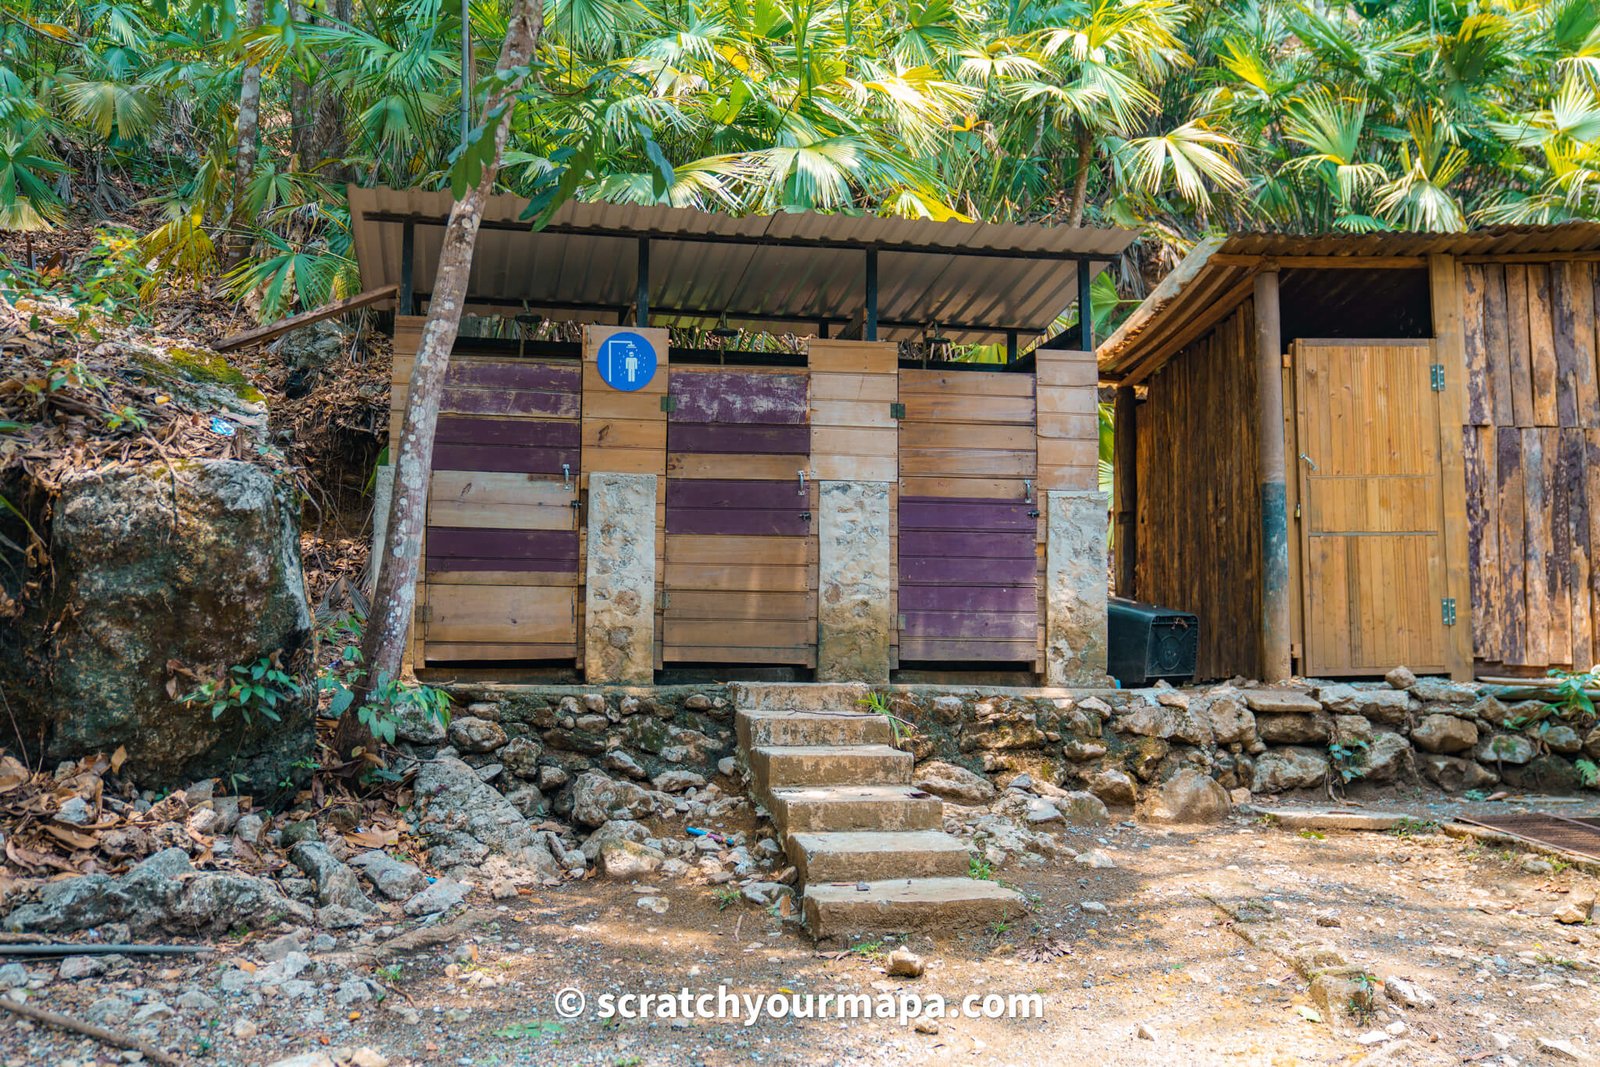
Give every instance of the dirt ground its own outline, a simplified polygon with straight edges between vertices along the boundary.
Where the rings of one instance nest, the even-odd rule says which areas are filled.
[[[226,995],[218,987],[225,972],[260,957],[269,930],[226,945],[202,964],[134,961],[77,981],[57,978],[53,964],[32,963],[36,1005],[81,1016],[105,996],[175,1006],[173,1017],[109,1024],[199,1063],[258,1065],[301,1053],[370,1047],[395,1065],[630,1065],[1050,1063],[1167,1064],[1490,1064],[1600,1062],[1600,927],[1558,924],[1551,914],[1566,903],[1593,897],[1600,879],[1562,863],[1531,862],[1532,853],[1446,836],[1430,824],[1444,809],[1415,799],[1405,805],[1420,821],[1398,833],[1289,831],[1256,814],[1237,814],[1215,829],[1170,830],[1124,824],[1063,834],[1076,850],[1100,847],[1117,866],[1099,870],[1068,861],[995,872],[1033,901],[1032,911],[1005,927],[909,938],[927,968],[921,979],[887,978],[884,955],[895,943],[813,945],[794,926],[743,900],[722,906],[710,886],[664,881],[645,886],[588,881],[498,905],[486,899],[438,945],[355,968],[384,987],[380,998],[336,1006],[345,943],[314,958],[309,989],[266,986]],[[714,992],[720,984],[738,993],[939,993],[956,1005],[968,993],[1041,994],[1042,1019],[944,1019],[931,1034],[893,1020],[601,1020],[593,1009],[602,993]],[[1250,943],[1324,945],[1376,980],[1404,979],[1438,1003],[1407,1009],[1380,995],[1373,1012],[1335,1020],[1313,1005],[1306,980],[1285,957]],[[112,1063],[115,1051],[0,1014],[0,1061],[7,1065]],[[585,993],[590,1011],[575,1019],[558,1019],[554,995],[569,986]],[[636,906],[641,895],[666,899],[665,913]],[[1245,932],[1221,906],[1256,917]],[[217,1005],[176,1006],[200,990]],[[1568,803],[1562,814],[1592,814]]]

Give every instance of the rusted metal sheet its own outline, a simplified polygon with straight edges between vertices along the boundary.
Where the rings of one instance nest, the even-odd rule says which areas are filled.
[[[1573,818],[1546,813],[1515,813],[1477,817],[1460,817],[1457,821],[1496,831],[1516,838],[1590,859],[1600,861],[1600,818]]]

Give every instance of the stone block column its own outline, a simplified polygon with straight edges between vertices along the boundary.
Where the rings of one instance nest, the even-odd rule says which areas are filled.
[[[585,674],[590,683],[649,684],[653,681],[655,623],[657,478],[654,474],[595,473],[588,475],[589,492],[586,548],[585,651]]]
[[[819,681],[851,681],[882,684],[889,681],[891,636],[894,622],[891,616],[891,536],[888,482],[824,481],[819,483],[819,541],[818,656],[816,676]]]
[[[1044,493],[1047,511],[1046,578],[1045,602],[1046,618],[1045,682],[1051,686],[1098,686],[1107,684],[1107,549],[1108,497],[1098,490],[1067,490]]]

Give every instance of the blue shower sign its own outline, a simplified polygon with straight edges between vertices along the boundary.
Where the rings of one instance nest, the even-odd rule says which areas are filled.
[[[611,335],[602,342],[598,354],[598,370],[606,384],[619,391],[630,392],[639,390],[651,382],[657,367],[657,355],[651,343],[643,336],[635,332],[623,331]]]

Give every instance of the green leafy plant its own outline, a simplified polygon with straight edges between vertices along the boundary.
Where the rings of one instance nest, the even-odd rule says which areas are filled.
[[[1365,776],[1364,766],[1369,745],[1368,741],[1357,739],[1345,741],[1336,739],[1328,744],[1327,749],[1331,767],[1338,773],[1342,785]]]
[[[980,856],[969,856],[968,875],[971,879],[989,881],[993,879],[993,867],[987,860]]]
[[[209,706],[212,720],[216,721],[231,713],[240,717],[246,727],[253,725],[257,715],[277,723],[281,720],[278,707],[299,697],[302,688],[280,665],[279,652],[250,663],[231,666],[220,679],[202,682],[192,691],[179,698],[184,704]]]
[[[566,1029],[562,1024],[552,1021],[539,1020],[512,1024],[498,1029],[491,1032],[492,1036],[514,1040],[560,1034]]]
[[[1592,760],[1581,758],[1575,761],[1574,765],[1583,786],[1587,788],[1595,788],[1600,782],[1600,767]]]
[[[1440,824],[1437,820],[1408,817],[1402,817],[1386,832],[1393,836],[1403,838],[1432,834],[1439,829]]]
[[[403,717],[408,710],[415,710],[425,720],[449,726],[451,697],[444,689],[402,681],[381,672],[367,688],[363,700],[356,702],[366,675],[361,656],[362,617],[351,614],[336,619],[319,633],[319,644],[325,641],[337,647],[337,655],[317,672],[318,691],[332,694],[327,711],[333,718],[352,713],[368,728],[374,738],[386,745],[394,744]],[[375,763],[371,773],[381,776],[385,773],[381,764]]]
[[[882,694],[872,692],[859,699],[858,703],[864,706],[870,711],[881,716],[888,722],[897,745],[912,728],[910,723],[892,712]]]
[[[712,895],[719,912],[739,902],[741,895],[740,890],[732,886],[724,885],[714,889]]]
[[[1586,691],[1600,687],[1600,664],[1586,671],[1578,672],[1551,671],[1549,675],[1559,680],[1550,691],[1550,698],[1546,702],[1558,718],[1572,722],[1587,723],[1596,719],[1596,710],[1592,699]]]

